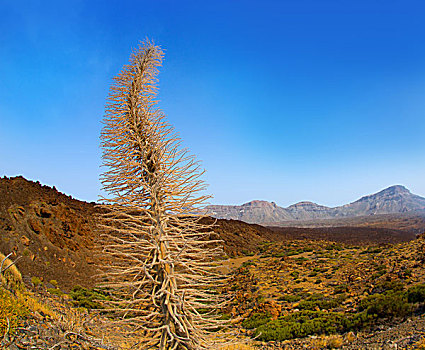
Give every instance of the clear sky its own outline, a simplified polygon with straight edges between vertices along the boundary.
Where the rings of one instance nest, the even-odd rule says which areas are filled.
[[[271,200],[283,207],[304,199],[331,206],[344,204],[394,184],[403,184],[415,193],[425,196],[425,2],[404,0],[346,0],[176,1],[94,1],[0,0],[0,176],[20,175],[56,187],[61,191],[83,200],[96,200],[100,192],[99,178],[101,159],[99,137],[105,102],[111,80],[128,60],[131,49],[147,36],[167,50],[160,76],[160,105],[183,139],[185,144],[204,164],[213,204],[239,204],[255,199]]]

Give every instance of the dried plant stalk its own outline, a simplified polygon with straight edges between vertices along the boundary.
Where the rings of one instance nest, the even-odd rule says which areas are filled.
[[[203,173],[193,156],[180,146],[180,140],[172,128],[165,120],[156,100],[158,67],[162,64],[163,53],[161,48],[146,40],[133,52],[129,63],[115,79],[109,95],[101,138],[103,150],[103,163],[107,169],[101,176],[103,188],[110,197],[102,199],[102,205],[105,210],[101,217],[100,226],[103,232],[102,248],[107,265],[104,285],[112,290],[114,298],[110,303],[110,310],[119,317],[119,323],[130,332],[140,334],[138,348],[143,349],[205,349],[211,346],[210,335],[223,323],[218,319],[217,312],[225,301],[218,291],[224,280],[217,267],[222,255],[222,249],[211,227],[201,224],[199,212],[207,197],[199,194],[206,187],[200,177]]]

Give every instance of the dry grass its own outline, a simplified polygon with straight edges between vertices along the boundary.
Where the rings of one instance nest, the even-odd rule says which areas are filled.
[[[327,347],[330,349],[336,349],[341,348],[344,342],[342,336],[338,335],[333,335],[328,337],[327,338]]]
[[[56,317],[56,314],[47,306],[41,302],[31,293],[25,290],[22,280],[22,276],[18,269],[14,264],[1,275],[2,286],[0,288],[0,333],[4,334],[7,332],[13,333],[14,329],[18,326],[21,319],[32,312],[37,312],[52,317]],[[12,264],[11,259],[5,259],[3,266],[3,270]],[[5,255],[0,252],[0,261],[4,261]]]
[[[248,344],[244,343],[240,343],[238,344],[234,344],[225,346],[219,349],[222,350],[254,350],[256,349],[252,346]]]
[[[16,265],[12,265],[9,269],[8,267],[13,263],[9,258],[4,261],[3,265],[3,269],[4,271],[7,267],[8,268],[6,272],[0,276],[1,280],[1,284],[6,284],[4,285],[10,284],[14,285],[22,283],[22,276],[18,269],[17,269]],[[5,255],[0,252],[0,263],[5,257]]]
[[[28,313],[28,310],[25,305],[15,298],[7,289],[8,288],[19,289],[22,284],[22,276],[14,264],[9,268],[8,268],[12,263],[11,259],[6,259],[4,254],[0,253],[0,263],[4,260],[3,265],[3,270],[8,269],[0,275],[1,280],[0,295],[0,334],[13,333],[19,323],[19,319]]]
[[[35,296],[31,293],[26,291],[17,291],[16,294],[16,301],[25,307],[30,311],[33,312],[37,312],[51,317],[52,318],[57,319],[58,317],[56,313],[48,306],[41,301]]]
[[[7,333],[13,333],[16,328],[19,324],[19,321],[21,317],[25,316],[28,312],[27,308],[21,303],[14,298],[9,292],[2,288],[0,290],[0,334],[3,335]]]
[[[341,348],[344,343],[343,337],[339,335],[332,335],[330,336],[322,336],[311,341],[310,345],[312,350],[327,349],[336,349]]]

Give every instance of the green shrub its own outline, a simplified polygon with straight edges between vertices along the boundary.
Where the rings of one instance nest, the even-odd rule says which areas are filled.
[[[279,301],[284,301],[292,303],[297,302],[300,300],[301,300],[301,296],[297,295],[293,295],[287,294],[288,295],[283,295],[278,298]]]
[[[49,283],[56,287],[58,287],[58,283],[57,280],[50,280]]]
[[[300,302],[297,308],[301,310],[316,310],[317,308],[322,309],[328,310],[339,306],[346,297],[345,294],[340,295],[336,298],[325,297],[321,294],[312,294],[309,298]]]
[[[409,288],[407,292],[407,298],[409,303],[420,303],[425,302],[425,284],[419,284],[421,285],[416,285]]]
[[[242,322],[242,326],[245,328],[249,329],[253,329],[263,325],[269,322],[271,317],[267,314],[263,313],[254,313],[247,319]]]
[[[25,256],[29,256],[31,253],[31,251],[29,249],[25,248],[22,253],[24,257]]]
[[[42,280],[38,277],[33,276],[32,278],[31,276],[31,281],[34,286],[38,286],[42,284]]]
[[[303,262],[309,260],[308,258],[304,257],[298,257],[296,258],[295,258],[297,262]]]
[[[334,294],[339,294],[344,293],[348,291],[348,287],[347,284],[341,284],[334,287]]]
[[[339,245],[335,243],[333,244],[331,244],[325,247],[325,249],[329,251],[334,250],[341,251],[343,249],[342,246]]]
[[[402,292],[397,292],[392,291],[382,294],[376,294],[369,296],[361,301],[359,305],[359,311],[364,311],[375,318],[384,318],[403,317],[407,315],[411,310],[411,308],[407,301],[406,295]]]
[[[359,253],[362,254],[377,254],[382,252],[382,248],[376,247],[369,247],[366,249]]]
[[[365,311],[354,314],[346,321],[348,322],[347,327],[347,331],[356,330],[360,330],[368,327],[374,323],[376,322],[376,318],[374,318],[374,316],[367,314]]]
[[[398,280],[394,280],[392,281],[387,281],[382,284],[384,288],[385,291],[392,291],[396,292],[397,291],[402,291],[404,288],[404,283]]]
[[[103,307],[101,303],[102,300],[109,300],[108,294],[100,289],[87,289],[78,285],[73,287],[72,292],[71,290],[70,295],[73,300],[73,305],[79,307],[83,307],[87,309],[102,309]]]
[[[299,272],[297,271],[293,271],[289,274],[296,279],[299,277]]]
[[[254,262],[250,261],[247,261],[243,262],[241,266],[243,267],[256,266],[256,264]]]
[[[287,256],[291,256],[298,255],[303,253],[303,249],[300,249],[296,250],[289,250],[286,254]]]
[[[254,256],[255,254],[254,252],[245,250],[242,250],[242,254],[244,254],[246,256]]]
[[[255,332],[255,334],[260,340],[267,341],[281,341],[289,339],[304,337],[315,334],[332,334],[345,331],[348,327],[347,317],[342,313],[328,313],[320,311],[301,311],[286,316],[280,317],[276,320],[271,321],[258,327]]]
[[[412,275],[412,271],[411,269],[408,269],[404,270],[404,275],[407,277],[411,277]]]
[[[57,295],[58,296],[62,296],[64,294],[60,289],[56,288],[48,288],[47,291],[51,294]]]

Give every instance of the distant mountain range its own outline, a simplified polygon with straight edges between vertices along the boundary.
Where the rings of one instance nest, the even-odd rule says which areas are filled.
[[[406,187],[400,185],[396,185],[387,188],[377,193],[363,197],[352,203],[336,207],[327,207],[311,202],[300,202],[285,208],[277,206],[274,202],[256,200],[240,205],[211,205],[207,207],[209,214],[217,218],[240,220],[248,223],[267,224],[271,225],[289,221],[299,221],[319,219],[350,218],[348,217],[367,216],[381,214],[401,213],[418,210],[425,210],[425,198],[419,196],[411,193]]]

